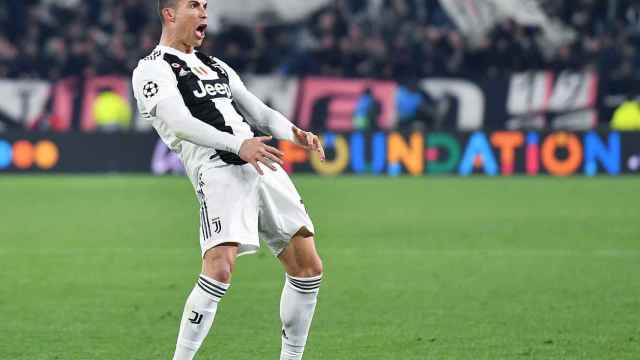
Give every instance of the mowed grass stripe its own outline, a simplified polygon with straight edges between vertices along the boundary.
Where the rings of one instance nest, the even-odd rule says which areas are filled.
[[[442,256],[463,257],[468,256],[503,257],[613,257],[632,258],[640,256],[640,250],[610,249],[604,249],[587,251],[565,250],[537,250],[533,249],[525,250],[451,250],[429,249],[390,249],[386,250],[378,249],[364,252],[360,249],[336,248],[323,248],[323,251],[331,252],[332,254],[351,255],[363,257],[377,257],[391,254],[395,255],[420,257],[425,256],[438,257]],[[108,253],[113,253],[117,254],[124,253],[128,254],[171,255],[183,254],[193,249],[189,248],[163,249],[117,248],[73,248],[61,249],[57,248],[28,250],[24,249],[6,249],[0,249],[0,256],[24,255],[43,256],[75,256],[80,255],[101,257]]]

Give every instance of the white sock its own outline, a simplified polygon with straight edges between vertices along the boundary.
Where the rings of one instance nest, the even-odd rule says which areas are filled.
[[[182,317],[176,348],[173,360],[192,360],[209,331],[213,323],[219,301],[225,294],[230,285],[222,283],[201,274],[196,285],[187,300]]]
[[[287,275],[285,285],[282,294],[280,308],[280,315],[283,327],[282,334],[282,347],[280,360],[301,360],[302,358],[308,335],[315,309],[320,285],[322,279],[322,275],[310,278],[298,278]]]

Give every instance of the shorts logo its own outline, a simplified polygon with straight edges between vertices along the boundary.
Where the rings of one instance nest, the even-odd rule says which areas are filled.
[[[148,99],[153,97],[154,96],[159,92],[159,88],[158,84],[152,81],[148,81],[143,87],[143,93],[144,97]]]
[[[222,228],[221,221],[219,217],[215,217],[217,218],[212,219],[212,223],[214,226],[213,232],[217,234],[218,234],[221,232]]]
[[[209,239],[213,234],[220,234],[222,230],[222,225],[220,217],[218,217],[211,219],[209,217],[206,202],[203,202],[200,212],[201,228],[202,236],[205,241]]]

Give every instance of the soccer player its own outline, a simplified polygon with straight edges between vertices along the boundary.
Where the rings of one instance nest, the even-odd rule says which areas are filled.
[[[248,90],[234,70],[218,58],[208,56],[196,50],[203,42],[207,25],[207,0],[158,0],[157,4],[163,27],[160,43],[150,55],[140,61],[133,74],[133,89],[141,115],[149,120],[164,142],[181,157],[200,204],[200,241],[202,260],[202,271],[185,304],[173,360],[193,359],[212,325],[219,303],[229,289],[236,256],[257,251],[261,238],[282,264],[286,273],[280,304],[282,346],[280,360],[301,359],[315,308],[323,271],[322,263],[314,245],[314,228],[297,191],[286,173],[281,167],[283,154],[277,149],[266,144],[271,137],[255,137],[249,124],[278,139],[288,140],[317,153],[324,160],[324,151],[317,136],[299,129],[278,112],[268,107]]]

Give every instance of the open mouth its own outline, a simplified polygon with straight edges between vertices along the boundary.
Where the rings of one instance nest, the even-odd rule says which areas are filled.
[[[201,24],[201,25],[197,27],[195,31],[196,37],[200,40],[204,39],[206,35],[206,32],[207,24]]]

